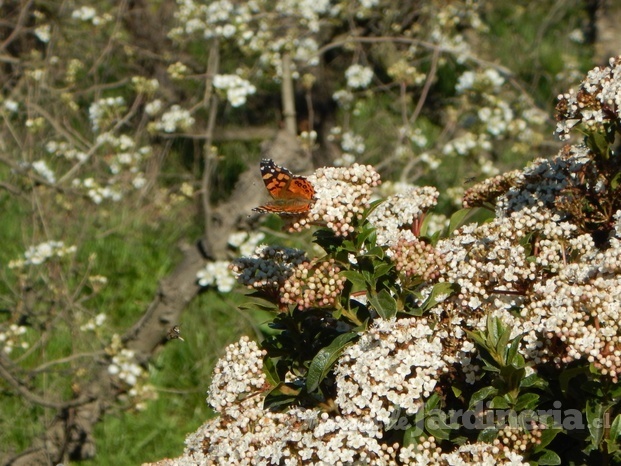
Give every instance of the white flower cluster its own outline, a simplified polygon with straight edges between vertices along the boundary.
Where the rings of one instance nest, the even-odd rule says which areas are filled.
[[[336,101],[339,106],[344,109],[349,109],[351,105],[354,100],[354,96],[351,91],[342,89],[335,92],[332,96],[333,100]]]
[[[460,293],[452,302],[456,310],[446,310],[455,317],[452,323],[456,333],[462,328],[485,328],[486,315],[494,315],[513,327],[515,335],[523,333],[524,355],[537,364],[548,361],[558,365],[564,365],[576,360],[587,360],[616,383],[621,377],[621,354],[618,349],[618,337],[620,333],[621,309],[618,304],[621,300],[621,241],[611,237],[608,247],[602,250],[596,246],[591,234],[579,233],[577,224],[564,220],[568,213],[564,208],[563,198],[584,184],[584,176],[595,176],[596,167],[585,147],[564,148],[556,158],[537,161],[525,171],[520,182],[497,201],[497,219],[483,225],[462,227],[453,238],[439,242],[437,248],[444,254],[447,264],[444,281],[459,284]],[[537,237],[536,250],[528,243],[528,238]],[[520,309],[519,318],[511,313],[510,309]],[[466,372],[473,370],[463,365]]]
[[[98,313],[97,315],[90,319],[84,324],[80,328],[81,331],[93,331],[102,326],[107,319],[107,315],[104,313]]]
[[[399,457],[400,461],[405,465],[463,466],[469,466],[473,465],[482,466],[530,466],[529,462],[525,460],[523,456],[513,451],[503,445],[499,446],[485,442],[467,443],[459,446],[455,451],[446,453],[439,448],[435,448],[435,441],[432,437],[431,441],[427,439],[419,445],[415,444],[400,450]]]
[[[254,94],[256,91],[256,87],[246,80],[236,75],[226,74],[228,75],[216,75],[213,80],[213,86],[217,89],[225,91],[227,99],[233,107],[239,107],[245,104],[248,96]]]
[[[230,268],[232,264],[228,261],[213,261],[207,263],[204,269],[198,271],[197,276],[199,285],[205,287],[211,285],[215,286],[221,293],[227,293],[231,291],[235,284],[236,280]]]
[[[87,178],[83,180],[75,177],[71,184],[75,188],[82,188],[86,190],[86,194],[96,204],[101,204],[106,198],[116,202],[120,201],[123,197],[121,193],[112,187],[108,186],[102,186],[93,178]]]
[[[238,342],[228,346],[223,357],[216,364],[208,394],[207,401],[214,410],[222,414],[229,413],[231,409],[235,409],[238,404],[248,398],[250,403],[260,405],[260,397],[252,397],[255,392],[263,390],[267,384],[263,370],[263,358],[265,354],[255,342],[244,336]]]
[[[241,231],[237,232],[230,233],[227,243],[232,247],[238,250],[240,256],[249,256],[253,254],[257,247],[265,238],[265,234],[261,232],[252,232]]]
[[[109,149],[112,149],[114,156],[106,159],[110,172],[114,175],[119,174],[123,168],[127,169],[130,173],[137,173],[141,162],[150,155],[152,150],[150,146],[144,146],[137,149],[134,139],[127,135],[123,134],[117,136],[109,132],[105,132],[97,136],[96,143],[99,146],[104,146]]]
[[[29,265],[40,265],[52,258],[56,257],[60,258],[68,254],[73,254],[77,250],[76,246],[65,246],[63,241],[48,241],[28,248],[24,254],[24,259],[13,260],[9,264],[9,268],[20,268]]]
[[[224,356],[217,364],[209,391],[208,402],[221,416],[209,421],[187,438],[185,455],[169,461],[169,465],[186,466],[200,464],[234,464],[238,465],[273,464],[293,465],[312,464],[322,465],[364,463],[396,465],[396,449],[380,443],[381,433],[380,424],[367,416],[330,416],[311,409],[296,408],[284,413],[263,410],[264,392],[269,386],[262,371],[264,352],[245,336],[240,341],[228,347]]]
[[[47,152],[53,155],[64,158],[68,160],[76,160],[80,162],[83,162],[87,160],[88,156],[85,152],[76,149],[72,147],[66,142],[60,142],[52,140],[47,143],[45,147]]]
[[[459,78],[455,88],[458,93],[463,93],[470,90],[479,89],[484,89],[492,92],[496,91],[504,84],[505,80],[496,69],[490,68],[479,72],[469,71],[464,72]]]
[[[342,414],[365,414],[389,428],[395,409],[400,409],[409,415],[415,415],[433,391],[439,377],[448,368],[442,358],[443,349],[440,338],[434,335],[429,324],[425,319],[412,318],[396,320],[377,320],[367,332],[363,334],[358,342],[345,350],[335,369],[337,390],[336,403]]]
[[[445,155],[455,155],[464,156],[478,153],[482,151],[485,152],[492,150],[492,145],[487,135],[483,133],[478,135],[467,131],[466,133],[450,141],[443,146],[442,153]]]
[[[26,341],[20,341],[22,336],[26,334],[27,328],[16,324],[11,324],[5,329],[3,325],[0,328],[0,346],[5,354],[11,354],[15,348],[27,349],[30,344]]]
[[[320,168],[312,175],[307,178],[312,183],[315,190],[316,201],[308,215],[295,220],[291,226],[292,230],[299,231],[313,224],[324,224],[340,236],[345,236],[354,230],[354,220],[361,218],[363,212],[369,205],[374,187],[380,185],[380,176],[371,165],[362,165],[356,163],[348,167],[326,167]]]
[[[12,113],[13,113],[17,112],[19,108],[19,103],[14,100],[10,99],[7,99],[3,101],[3,108]]]
[[[39,40],[44,43],[48,43],[50,41],[51,37],[51,25],[49,24],[45,24],[35,28],[34,33]]]
[[[572,89],[567,93],[558,96],[559,102],[557,106],[558,118],[556,132],[560,139],[568,139],[572,128],[579,123],[583,125],[587,131],[605,132],[602,125],[621,118],[621,57],[611,58],[607,67],[597,67],[591,70],[581,84],[577,92]]]
[[[401,194],[396,194],[389,197],[381,204],[369,215],[368,220],[375,228],[377,233],[377,240],[379,245],[394,244],[399,240],[402,230],[410,228],[417,221],[432,207],[436,204],[439,193],[434,187],[414,187]]]
[[[108,13],[105,13],[101,15],[97,13],[96,9],[90,6],[83,6],[78,8],[73,11],[71,17],[74,19],[86,22],[89,22],[95,26],[103,25],[109,22],[113,19],[113,16]]]
[[[354,133],[350,131],[348,131],[342,134],[341,144],[341,148],[346,152],[355,153],[359,155],[364,153],[365,149],[365,146],[363,137]]]
[[[174,104],[168,111],[163,114],[159,120],[151,124],[150,127],[157,131],[162,131],[166,133],[173,133],[179,131],[184,131],[189,129],[195,123],[195,119],[191,115],[190,111],[182,108],[178,105]]]
[[[345,76],[347,81],[347,86],[351,88],[358,89],[363,89],[369,86],[374,75],[372,69],[358,64],[354,64],[349,67],[345,72]]]
[[[178,7],[175,13],[175,17],[182,26],[172,30],[170,36],[174,38],[180,38],[184,35],[193,35],[199,32],[205,39],[216,37],[230,38],[236,34],[239,28],[243,28],[251,19],[251,11],[256,10],[256,5],[241,2],[237,5],[229,0],[217,0],[206,3],[198,3],[192,0],[177,0]]]
[[[110,125],[114,120],[118,118],[125,109],[126,104],[124,98],[120,96],[116,97],[109,97],[100,99],[92,103],[89,108],[89,118],[93,129],[96,133],[105,126]]]
[[[32,163],[32,168],[41,176],[47,181],[53,185],[56,181],[56,177],[54,172],[48,166],[46,161],[41,159]]]
[[[135,386],[138,382],[140,377],[144,376],[145,372],[143,368],[135,361],[135,351],[124,348],[112,358],[112,362],[108,367],[108,373],[111,375],[116,376],[130,386]]]

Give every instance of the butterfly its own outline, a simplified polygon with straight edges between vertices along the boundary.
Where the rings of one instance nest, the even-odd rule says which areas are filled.
[[[302,215],[309,212],[315,200],[315,191],[313,186],[305,177],[294,175],[286,168],[278,166],[270,159],[262,159],[260,165],[261,174],[266,187],[273,200],[263,205],[253,208],[253,210],[262,213],[275,213],[281,215]]]

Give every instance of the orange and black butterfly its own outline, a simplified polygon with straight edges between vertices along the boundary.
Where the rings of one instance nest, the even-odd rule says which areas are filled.
[[[273,200],[252,210],[263,213],[275,213],[281,215],[302,215],[308,213],[315,201],[315,191],[313,186],[305,177],[294,175],[286,168],[278,166],[270,159],[262,159],[260,166],[262,177],[266,187]]]

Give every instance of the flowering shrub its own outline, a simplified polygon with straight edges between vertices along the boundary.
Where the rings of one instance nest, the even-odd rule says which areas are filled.
[[[493,208],[494,218],[482,224],[462,224],[468,210],[456,213],[443,235],[428,235],[426,218],[438,195],[433,188],[417,188],[370,205],[358,180],[380,181],[369,166],[362,177],[353,177],[349,168],[320,169],[314,174],[317,185],[338,179],[338,196],[317,189],[318,204],[297,225],[321,224],[314,237],[325,255],[313,260],[302,251],[262,246],[254,257],[240,259],[233,266],[241,282],[255,290],[263,306],[278,312],[270,325],[273,331],[260,347],[245,337],[229,347],[217,366],[207,400],[220,415],[189,436],[184,456],[168,464],[511,464],[621,464],[621,330],[621,202],[619,182],[621,166],[613,145],[621,130],[617,103],[621,97],[621,60],[590,72],[578,91],[560,96],[558,133],[564,136],[570,126],[585,131],[585,142],[565,147],[551,159],[539,159],[523,170],[496,177],[467,191],[464,202],[468,207]],[[321,220],[334,207],[341,224]]]

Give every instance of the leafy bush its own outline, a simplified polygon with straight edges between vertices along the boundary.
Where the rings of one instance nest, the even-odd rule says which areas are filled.
[[[557,132],[562,138],[576,128],[586,135],[583,143],[566,146],[551,159],[538,159],[522,170],[495,177],[468,190],[464,202],[470,209],[493,208],[493,217],[481,223],[464,223],[467,213],[458,211],[447,230],[433,233],[426,222],[439,193],[433,188],[414,188],[370,204],[369,189],[380,181],[372,166],[320,169],[309,179],[316,187],[317,201],[308,214],[287,220],[291,231],[319,224],[313,238],[324,253],[313,259],[302,251],[262,245],[252,257],[238,260],[234,267],[241,282],[254,290],[255,304],[273,310],[272,334],[260,346],[245,337],[229,347],[216,366],[207,402],[220,414],[187,438],[186,455],[167,464],[339,464],[621,464],[621,332],[621,227],[620,164],[615,142],[621,131],[621,57],[589,72],[578,90],[560,96]]]

